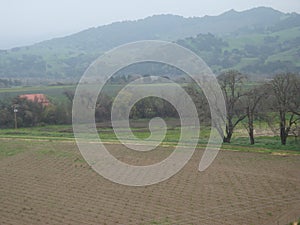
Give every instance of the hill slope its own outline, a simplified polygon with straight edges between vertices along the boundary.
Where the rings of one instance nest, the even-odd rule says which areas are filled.
[[[232,69],[236,69],[248,74],[263,76],[268,76],[283,72],[300,72],[300,26],[279,30],[275,27],[272,27],[263,33],[244,34],[235,36],[229,36],[221,38],[211,34],[200,34],[195,37],[188,38],[177,41],[177,43],[193,51],[203,58],[208,65],[212,68],[215,73],[220,73],[225,70]]]
[[[299,54],[299,34],[300,14],[285,14],[270,8],[261,7],[241,12],[232,10],[217,16],[211,16],[188,18],[171,15],[158,15],[135,21],[127,21],[85,30],[76,34],[43,42],[30,46],[0,51],[0,78],[14,78],[48,80],[78,80],[89,64],[103,52],[124,43],[141,40],[152,39],[173,41],[182,40],[177,42],[198,52],[217,72],[225,68],[238,68],[255,73],[269,73],[273,72],[263,69],[252,70],[250,62],[263,58],[263,63],[282,61],[287,61],[287,66],[292,65],[291,69],[299,71],[297,65]],[[215,51],[198,49],[202,38],[197,34],[206,34],[210,33],[223,40],[224,45]],[[272,48],[278,44],[282,45],[274,51],[267,51],[265,47]],[[226,59],[233,59],[230,63],[222,62]],[[216,58],[216,62],[212,62],[207,58]],[[195,45],[188,42],[197,42],[199,43]],[[237,56],[240,60],[234,60]],[[217,55],[216,51],[221,51]]]

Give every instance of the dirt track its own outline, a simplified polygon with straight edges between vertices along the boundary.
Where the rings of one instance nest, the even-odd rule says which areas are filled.
[[[145,187],[128,187],[119,185],[106,180],[96,173],[83,161],[74,143],[50,142],[28,142],[24,147],[24,152],[12,156],[0,158],[0,224],[148,224],[241,224],[245,225],[258,224],[287,224],[300,216],[300,156],[277,156],[266,154],[222,151],[212,165],[204,173],[197,172],[198,164],[203,151],[199,150],[181,172],[166,181],[156,185]],[[144,154],[138,155],[118,145],[110,145],[111,152],[119,159],[136,164],[148,164],[159,161],[170,153],[170,149],[162,149]],[[46,151],[49,147],[53,150]]]

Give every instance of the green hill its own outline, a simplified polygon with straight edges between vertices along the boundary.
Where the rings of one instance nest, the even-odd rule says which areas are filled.
[[[8,50],[0,50],[0,78],[19,79],[35,83],[56,81],[71,82],[77,81],[90,63],[105,51],[122,44],[145,39],[174,41],[193,50],[206,60],[209,65],[217,72],[230,68],[236,68],[248,73],[257,74],[272,74],[277,71],[283,70],[300,71],[299,64],[300,46],[300,14],[285,14],[270,8],[261,7],[241,12],[232,10],[217,16],[211,16],[187,18],[171,15],[157,15],[140,20],[119,22],[95,28],[91,28],[69,36],[46,41],[30,46],[15,48]]]
[[[220,73],[225,70],[232,69],[236,69],[248,74],[259,76],[268,76],[283,72],[300,72],[300,26],[274,32],[270,29],[262,33],[245,34],[241,35],[224,37],[223,38],[215,36],[211,34],[201,34],[196,37],[179,40],[177,43],[192,50],[202,57],[215,73]]]

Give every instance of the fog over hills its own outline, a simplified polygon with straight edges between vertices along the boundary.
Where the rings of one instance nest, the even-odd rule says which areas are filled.
[[[130,42],[142,40],[165,40],[175,42],[192,50],[201,56],[217,74],[224,70],[234,68],[253,75],[270,75],[277,72],[289,70],[295,72],[300,72],[300,15],[295,13],[283,13],[270,8],[260,7],[240,12],[232,10],[217,16],[211,16],[187,18],[174,15],[157,15],[134,21],[125,21],[88,29],[72,35],[42,42],[34,45],[0,51],[0,78],[55,80],[78,80],[89,64],[104,52],[116,46]]]

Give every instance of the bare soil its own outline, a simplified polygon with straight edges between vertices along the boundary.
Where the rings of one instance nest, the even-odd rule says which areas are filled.
[[[183,170],[168,180],[155,185],[143,187],[129,187],[110,182],[93,171],[82,158],[74,142],[40,142],[31,140],[17,146],[24,151],[12,156],[0,157],[0,224],[90,224],[209,224],[241,224],[245,225],[258,224],[280,224],[284,225],[300,217],[300,156],[286,156],[266,154],[228,151],[221,151],[212,165],[204,172],[197,172],[198,164],[204,150],[199,149]],[[120,145],[108,145],[111,152],[122,161],[138,165],[150,164],[158,161],[170,154],[172,148],[162,148],[144,154],[133,152]],[[1,143],[9,142],[16,144],[16,140],[1,140]]]

